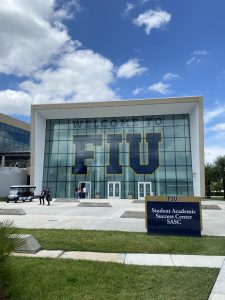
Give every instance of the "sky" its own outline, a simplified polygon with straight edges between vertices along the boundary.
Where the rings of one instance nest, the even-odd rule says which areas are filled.
[[[30,104],[101,101],[189,96],[204,96],[205,162],[212,163],[218,155],[225,155],[225,16],[225,0],[217,0],[111,0],[3,0],[0,5],[0,112],[30,123]]]

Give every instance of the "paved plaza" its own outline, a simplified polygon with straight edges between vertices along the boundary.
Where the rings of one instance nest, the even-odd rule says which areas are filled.
[[[0,202],[0,221],[7,219],[14,220],[16,227],[27,228],[51,228],[74,229],[99,230],[112,230],[138,232],[146,232],[144,215],[145,209],[145,203],[126,199],[115,200],[103,199],[86,199],[79,201],[63,201],[53,200],[50,206],[44,205],[39,205],[39,200],[35,199],[33,202],[9,203]],[[40,250],[36,254],[20,253],[15,253],[16,256],[37,257],[44,257],[64,259],[82,259],[138,265],[173,266],[219,268],[220,271],[213,288],[209,297],[210,300],[225,300],[225,263],[224,256],[175,255],[167,254],[151,254],[119,253],[102,253],[71,251],[65,252],[61,250]],[[225,236],[225,201],[206,200],[202,202],[202,210],[203,228],[202,235],[217,236]]]
[[[137,232],[146,232],[144,215],[145,207],[144,203],[126,199],[83,199],[79,202],[74,201],[64,202],[52,201],[50,206],[44,205],[39,205],[39,200],[35,199],[33,202],[17,203],[12,202],[8,203],[2,202],[0,204],[0,210],[10,209],[22,209],[25,214],[23,215],[10,215],[0,214],[0,220],[4,220],[7,218],[14,221],[17,227],[26,228],[51,228],[74,229],[97,230],[111,230]],[[201,202],[204,208],[202,209],[203,225],[202,235],[217,236],[225,236],[225,201],[206,200]],[[86,203],[100,204],[104,203],[106,206],[91,206]],[[130,217],[120,217],[126,212],[131,212],[126,214]],[[86,205],[80,206],[81,203]]]

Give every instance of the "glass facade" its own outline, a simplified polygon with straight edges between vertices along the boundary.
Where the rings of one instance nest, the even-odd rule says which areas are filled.
[[[10,125],[0,122],[0,153],[5,153],[30,151],[30,132]]]
[[[4,162],[3,166],[8,167],[18,166],[19,167],[28,167],[30,164],[30,132],[11,125],[5,124],[7,123],[0,122],[0,165],[3,158],[4,158]]]
[[[74,189],[82,183],[87,182],[91,199],[98,194],[100,198],[109,198],[109,187],[115,187],[120,188],[120,198],[128,198],[128,194],[135,198],[139,198],[142,191],[149,190],[154,195],[193,195],[193,186],[189,115],[165,115],[163,116],[147,116],[106,118],[46,120],[45,155],[43,177],[43,185],[49,187],[54,197],[74,197]]]

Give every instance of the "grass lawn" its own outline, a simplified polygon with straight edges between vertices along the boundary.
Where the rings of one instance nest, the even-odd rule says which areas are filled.
[[[189,299],[207,300],[210,293],[218,273],[218,269],[157,267],[132,266],[109,263],[64,260],[23,258],[13,257],[12,261],[15,269],[13,281],[9,291],[12,300],[16,300],[20,299],[25,300],[50,300],[55,299],[64,300],[89,300],[114,299],[118,300],[135,299],[164,299],[171,299],[176,300],[184,299],[191,300]]]
[[[20,229],[18,233],[31,234],[37,239],[44,249],[58,249],[68,251],[84,251],[126,253],[148,253],[179,254],[214,255],[225,255],[225,237],[207,237],[205,236],[201,238],[165,236],[150,236],[145,233],[122,232],[114,231],[102,231],[80,230],[47,229],[46,229]]]

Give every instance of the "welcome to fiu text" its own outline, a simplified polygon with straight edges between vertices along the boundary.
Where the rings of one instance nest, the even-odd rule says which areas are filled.
[[[159,166],[159,144],[161,141],[161,133],[146,133],[146,142],[148,145],[148,164],[140,164],[140,146],[142,135],[138,133],[134,134],[126,134],[126,142],[130,145],[129,161],[130,167],[138,174],[152,174]],[[94,151],[89,151],[85,150],[85,144],[92,144],[95,146],[102,146],[102,134],[97,135],[80,135],[74,136],[73,141],[76,147],[75,160],[75,166],[72,167],[72,174],[87,174],[87,165],[85,165],[85,159],[94,159]],[[107,174],[122,174],[122,166],[119,161],[119,146],[122,142],[122,134],[107,134],[106,140],[109,145],[109,165],[107,165],[106,170]]]

